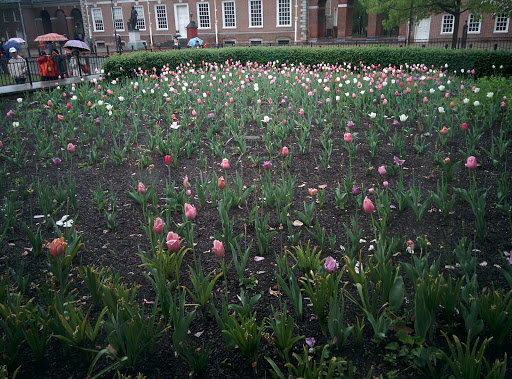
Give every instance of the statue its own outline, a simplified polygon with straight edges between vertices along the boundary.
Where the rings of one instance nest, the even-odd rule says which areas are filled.
[[[128,22],[128,29],[131,30],[137,30],[137,22],[138,14],[134,6],[132,6],[131,15],[131,16]]]

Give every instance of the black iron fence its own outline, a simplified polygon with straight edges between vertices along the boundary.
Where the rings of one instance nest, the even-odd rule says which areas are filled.
[[[44,68],[42,62],[38,63],[37,58],[30,57],[26,58],[22,61],[7,61],[4,55],[0,63],[0,86],[13,85],[18,84],[24,80],[25,83],[30,83],[48,80],[56,80],[68,77],[75,77],[80,76],[84,77],[93,74],[100,74],[107,55],[80,55],[79,60],[80,64],[72,64],[71,56],[64,56],[60,64],[65,74],[63,74],[59,71],[54,71],[55,76],[48,76],[50,72]]]
[[[452,44],[451,39],[440,39],[420,41],[410,41],[390,38],[373,40],[363,39],[356,39],[344,40],[333,39],[314,42],[303,42],[297,43],[283,39],[275,43],[264,43],[260,42],[240,43],[233,41],[227,41],[220,44],[208,44],[208,48],[250,47],[263,46],[289,46],[312,47],[343,47],[366,46],[380,46],[399,47],[412,46],[426,48],[451,48]],[[512,38],[474,39],[463,40],[459,38],[456,45],[456,49],[472,49],[488,51],[503,50],[512,52]],[[110,54],[116,54],[115,50],[110,52],[107,45],[106,52],[80,56],[79,72],[73,72],[70,76],[86,76],[92,74],[100,74],[105,60]],[[19,72],[23,70],[23,63],[11,65],[11,71],[6,59],[3,55],[0,64],[0,86],[17,84],[15,78]],[[40,67],[37,62],[37,58],[29,57],[25,59],[26,67],[25,82],[30,83],[45,80],[40,74]],[[164,44],[160,46],[145,46],[145,51],[162,51],[186,47]],[[63,56],[67,71],[70,64],[70,56]],[[129,53],[134,50],[124,50],[123,53]]]

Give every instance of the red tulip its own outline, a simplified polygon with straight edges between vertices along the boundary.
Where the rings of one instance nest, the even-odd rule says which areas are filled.
[[[468,124],[464,122],[465,123],[462,123],[461,127],[463,130],[467,130],[468,128]]]
[[[224,189],[226,185],[225,180],[223,176],[221,176],[218,180],[218,187],[221,191],[222,190]]]
[[[164,158],[165,162],[167,165],[171,165],[172,163],[172,157],[170,155],[166,155]]]
[[[222,242],[217,240],[214,240],[214,244],[212,250],[214,253],[216,257],[220,258],[224,257],[225,254],[225,250]]]

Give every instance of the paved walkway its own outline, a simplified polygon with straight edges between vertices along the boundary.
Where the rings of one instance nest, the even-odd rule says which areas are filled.
[[[74,77],[52,81],[38,81],[31,84],[29,83],[12,85],[0,86],[0,97],[14,95],[26,92],[30,92],[38,90],[48,88],[52,88],[61,85],[66,85],[74,83],[78,83],[82,81],[88,81],[94,79],[98,79],[101,75],[90,75],[83,77]]]

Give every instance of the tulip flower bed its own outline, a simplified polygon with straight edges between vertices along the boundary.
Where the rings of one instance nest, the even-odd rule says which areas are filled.
[[[161,74],[137,72],[135,77],[105,78],[1,102],[0,141],[0,246],[3,256],[0,284],[0,350],[4,373],[41,377],[135,377],[219,377],[417,377],[480,377],[480,373],[497,378],[512,377],[508,356],[512,342],[512,203],[510,180],[511,115],[506,97],[512,94],[510,80],[498,77],[475,80],[472,71],[453,73],[446,67],[410,66],[398,67],[352,66],[347,64],[307,66],[272,63],[264,65],[229,62],[163,68]]]

